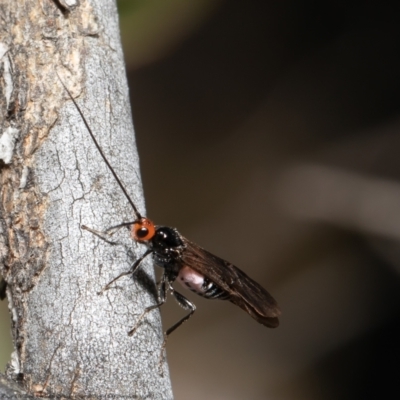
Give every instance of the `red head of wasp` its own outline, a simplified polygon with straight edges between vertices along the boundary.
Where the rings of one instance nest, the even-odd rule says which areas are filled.
[[[60,79],[61,82],[81,117],[97,149],[129,202],[135,214],[135,221],[127,222],[109,228],[106,233],[124,226],[131,226],[131,233],[134,240],[147,246],[147,250],[133,265],[130,270],[119,275],[106,285],[100,293],[110,288],[113,283],[123,276],[135,273],[145,257],[152,255],[156,265],[164,269],[162,277],[158,288],[159,302],[145,309],[139,318],[134,328],[129,331],[129,336],[133,334],[141,321],[148,312],[160,307],[165,303],[167,292],[172,293],[179,305],[190,312],[166,331],[162,348],[164,349],[167,338],[171,333],[192,316],[196,308],[194,304],[174,289],[172,285],[176,280],[184,286],[204,298],[211,299],[229,300],[241,308],[257,321],[267,327],[274,328],[279,325],[280,310],[274,298],[260,285],[232,264],[210,253],[181,235],[176,229],[164,226],[158,226],[140,214],[121,181],[108,161],[82,112],[68,89]],[[99,233],[88,228],[81,226],[85,229],[97,234]]]

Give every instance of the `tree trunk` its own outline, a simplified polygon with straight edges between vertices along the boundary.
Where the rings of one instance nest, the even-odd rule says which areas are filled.
[[[168,368],[164,362],[162,375],[158,366],[161,345],[163,338],[159,313],[155,311],[149,314],[131,338],[127,334],[145,307],[156,302],[156,294],[151,260],[145,261],[137,275],[124,277],[102,295],[97,294],[112,278],[129,269],[135,259],[145,251],[144,247],[132,241],[127,230],[121,229],[113,238],[117,245],[111,245],[81,228],[82,224],[100,230],[135,218],[132,209],[101,158],[79,116],[57,76],[56,71],[76,99],[105,153],[140,211],[145,214],[129,104],[123,57],[120,44],[117,12],[114,0],[64,0],[18,1],[0,0],[0,72],[0,110],[1,114],[0,161],[1,200],[0,209],[0,271],[8,284],[7,293],[12,319],[12,331],[15,351],[7,374],[20,379],[28,392],[50,396],[101,398],[108,396],[132,398],[172,399]]]

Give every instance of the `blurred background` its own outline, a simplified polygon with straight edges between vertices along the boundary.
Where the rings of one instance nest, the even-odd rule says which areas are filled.
[[[246,400],[308,400],[396,398],[400,393],[398,378],[400,351],[400,182],[400,55],[399,5],[392,2],[353,1],[319,2],[314,1],[164,0],[120,0],[118,4],[148,215],[157,223],[177,227],[184,236],[240,267],[273,294],[282,309],[281,326],[273,331],[261,326],[240,309],[227,302],[209,301],[184,292],[198,307],[192,319],[171,336],[167,348],[172,381],[176,400]],[[1,365],[6,364],[10,353],[8,315],[4,301],[1,306],[2,346]],[[161,312],[167,328],[184,314],[171,298]]]

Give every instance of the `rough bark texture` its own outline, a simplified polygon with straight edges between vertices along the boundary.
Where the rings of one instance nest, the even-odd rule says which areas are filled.
[[[19,378],[28,392],[51,396],[98,398],[109,396],[132,398],[172,399],[167,365],[163,364],[163,375],[159,373],[158,360],[162,337],[159,313],[151,313],[132,338],[127,333],[145,307],[155,302],[155,288],[150,261],[145,262],[138,276],[121,278],[116,287],[100,295],[96,293],[113,277],[126,270],[145,249],[130,240],[128,231],[123,229],[113,238],[119,244],[112,246],[80,228],[82,223],[99,230],[133,218],[132,210],[101,159],[71,102],[56,75],[57,71],[78,102],[109,159],[140,210],[144,210],[122,53],[119,40],[118,18],[114,0],[12,1],[0,0],[0,88],[1,137],[0,142],[0,192],[0,270],[8,284],[7,295],[10,306],[15,350],[7,375]]]
[[[0,373],[0,400],[23,400],[34,399],[35,397],[27,394],[19,385],[9,379],[4,375]]]

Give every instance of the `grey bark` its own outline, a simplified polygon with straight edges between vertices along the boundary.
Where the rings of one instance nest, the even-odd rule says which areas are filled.
[[[58,79],[56,71],[77,100],[98,140],[140,211],[145,214],[122,52],[120,44],[117,12],[114,0],[12,1],[0,0],[0,88],[1,135],[0,142],[0,195],[0,271],[8,284],[7,293],[12,319],[12,332],[15,349],[7,374],[12,377],[19,377],[26,391],[47,396],[106,398],[171,399],[172,395],[167,364],[163,364],[162,375],[158,367],[160,349],[163,338],[159,312],[151,312],[132,338],[127,335],[144,308],[157,301],[151,260],[144,262],[140,272],[134,277],[126,276],[101,296],[96,293],[115,276],[129,269],[136,258],[146,250],[142,246],[132,241],[127,230],[121,230],[112,238],[119,244],[112,246],[81,228],[81,223],[99,230],[134,218],[131,208],[97,152],[79,116]]]
[[[6,377],[2,374],[0,374],[0,400],[26,400],[30,399],[31,400],[36,398],[28,394],[16,383]]]

